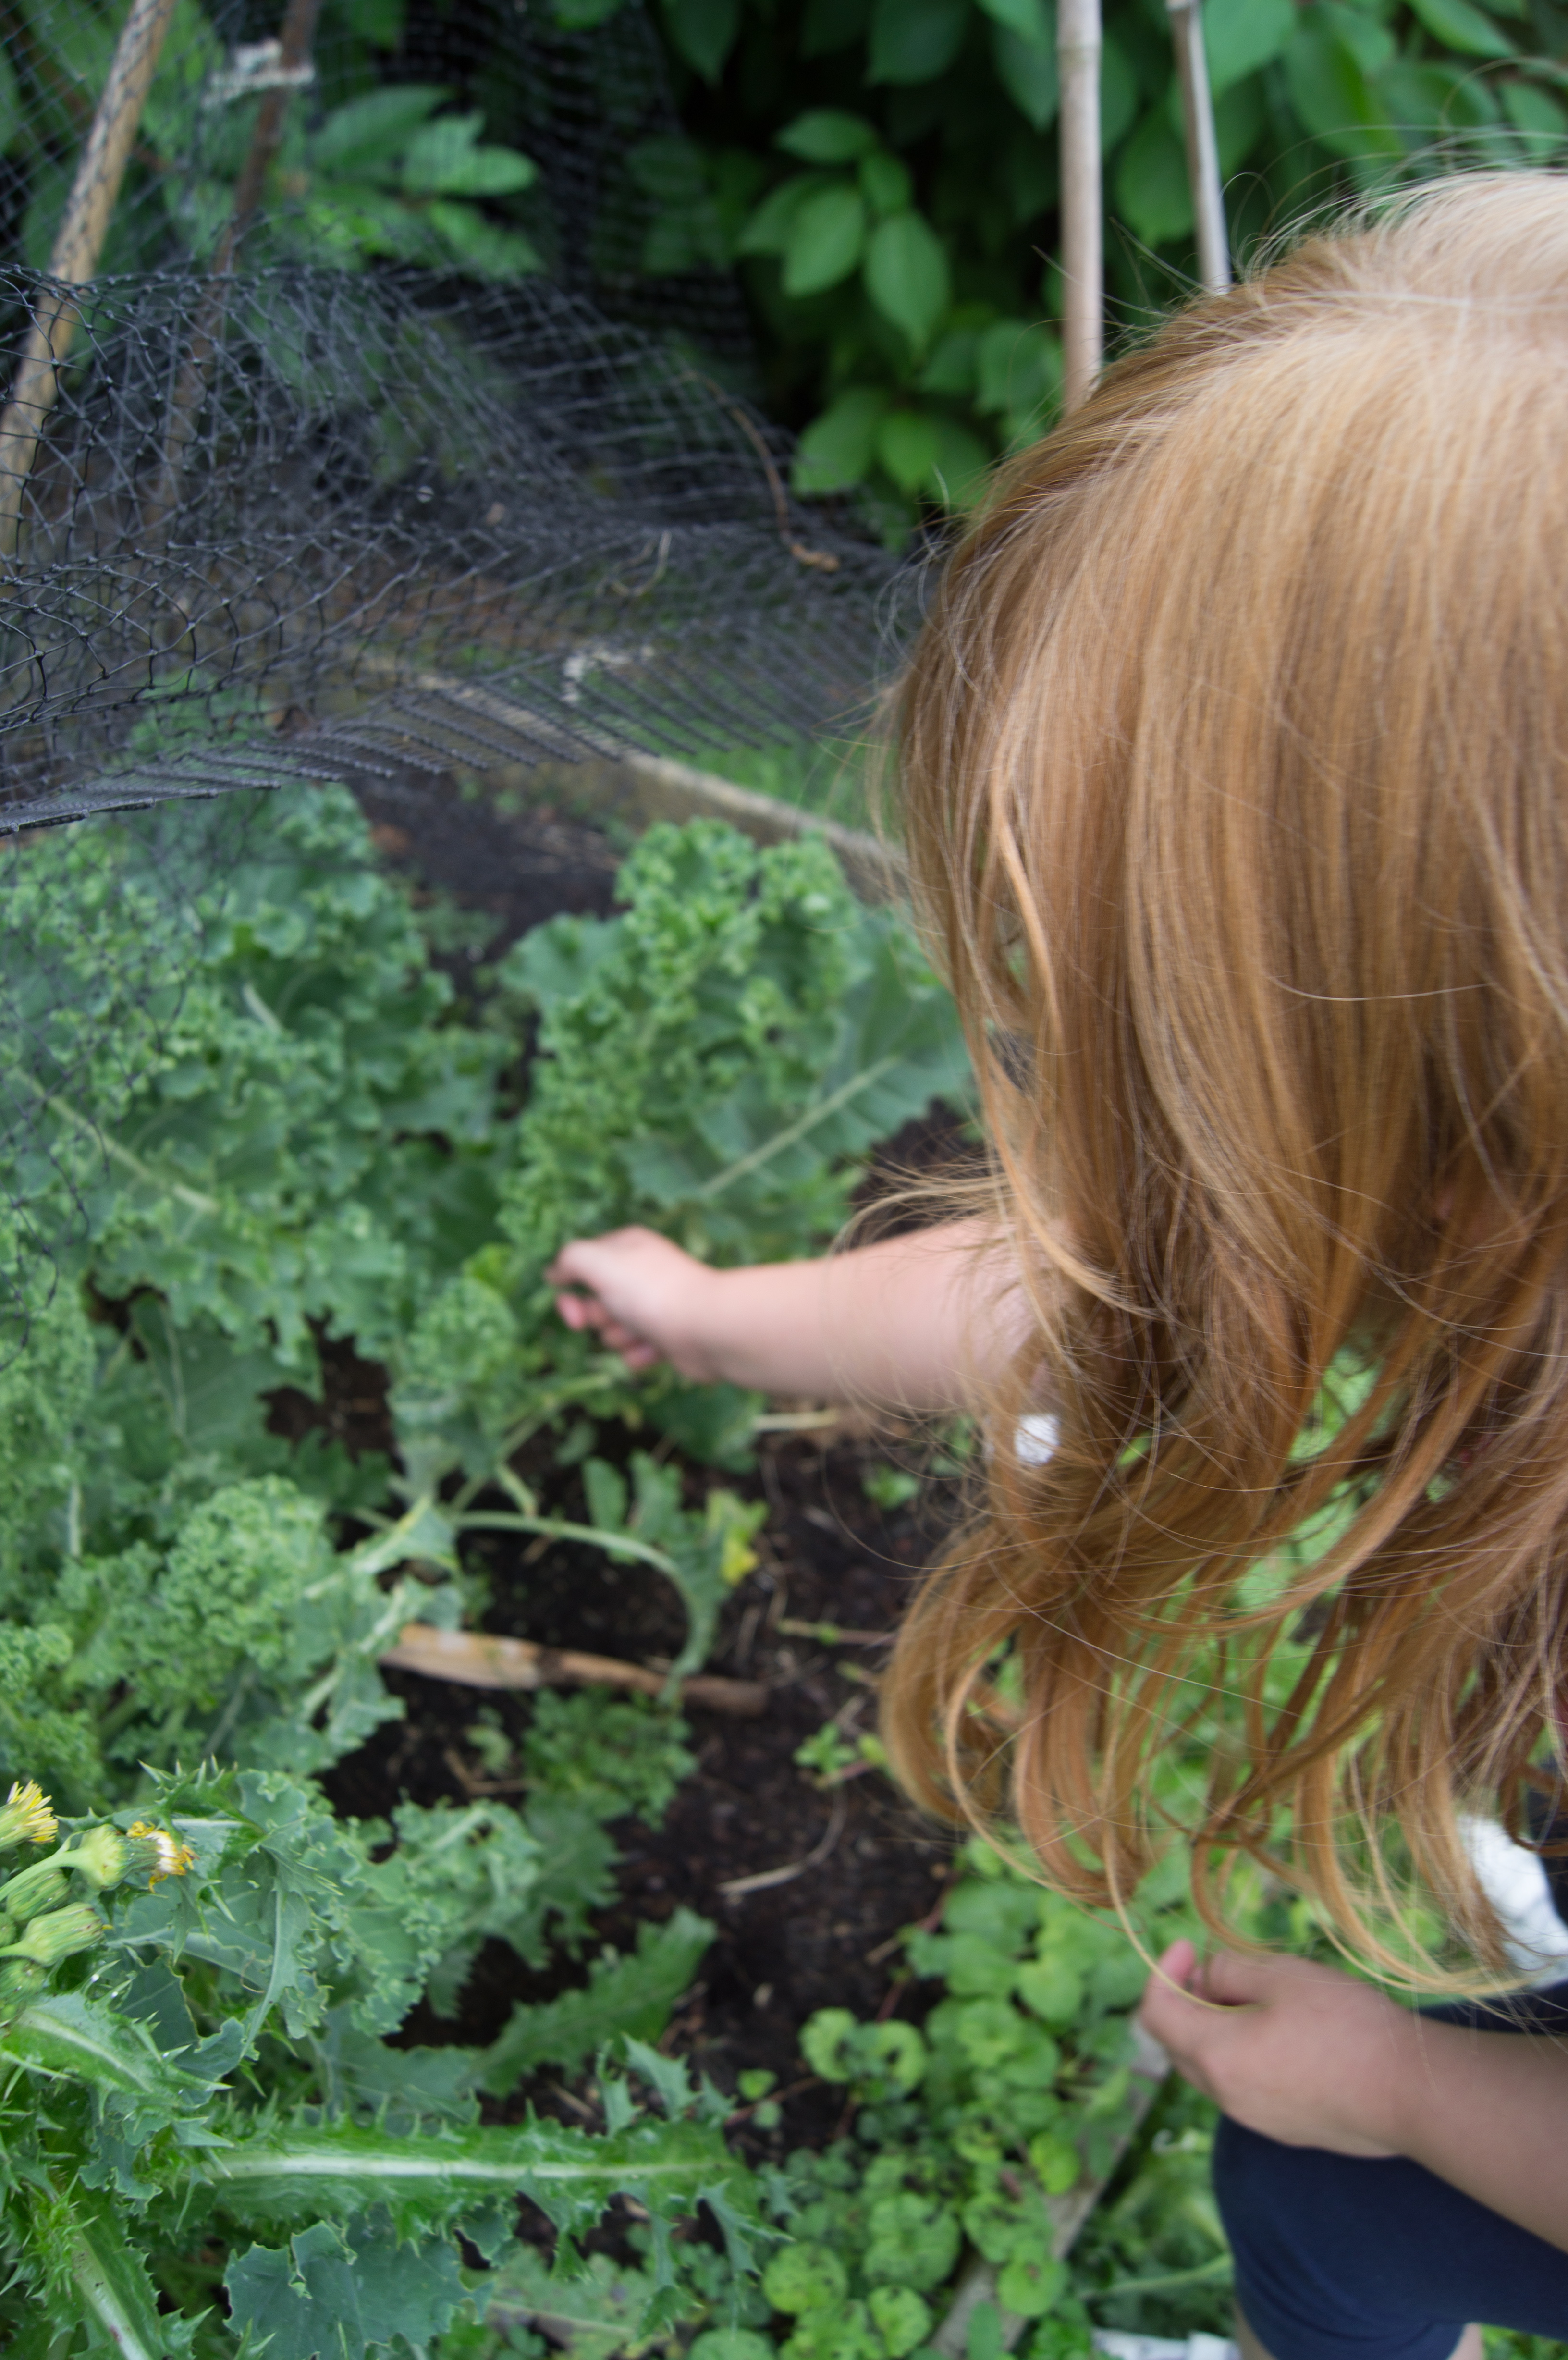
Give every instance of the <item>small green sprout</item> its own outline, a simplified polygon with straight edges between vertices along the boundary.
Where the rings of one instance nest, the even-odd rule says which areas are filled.
[[[829,1721],[794,1750],[793,1760],[819,1787],[826,1789],[866,1769],[886,1769],[889,1761],[884,1745],[875,1733],[867,1731],[848,1737],[836,1721]]]
[[[880,1462],[867,1469],[862,1476],[862,1490],[867,1499],[885,1513],[890,1513],[906,1505],[919,1495],[921,1486],[920,1477],[909,1471]]]

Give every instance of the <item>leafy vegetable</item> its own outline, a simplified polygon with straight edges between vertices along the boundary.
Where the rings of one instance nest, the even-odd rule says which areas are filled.
[[[702,2202],[723,2223],[733,2267],[750,2267],[759,2226],[754,2195],[713,2128],[714,2103],[635,2042],[626,2053],[659,2094],[659,2114],[643,2113],[629,2081],[607,2079],[603,2135],[533,2121],[507,2128],[482,2128],[465,2082],[476,2061],[459,2053],[386,2052],[375,2033],[395,2029],[419,1989],[418,1961],[473,1904],[472,1874],[432,1883],[439,1859],[472,1858],[478,1824],[425,1830],[378,1866],[294,1782],[254,1775],[167,1785],[158,1826],[73,1828],[50,1859],[16,1871],[1,1885],[0,2115],[8,2166],[0,2197],[13,2273],[0,2317],[21,2326],[28,2305],[47,2297],[53,2332],[147,2356],[191,2347],[194,2319],[160,2316],[156,2293],[179,2256],[194,2252],[212,2294],[220,2273],[235,2332],[270,2335],[296,2352],[382,2350],[419,2324],[431,2336],[473,2310],[455,2237],[498,2263],[515,2245],[515,2196],[528,2194],[567,2241],[593,2224],[615,2194],[632,2198],[649,2217],[656,2255],[644,2311],[656,2322],[671,2274],[669,2229]],[[48,1801],[29,1787],[0,1812],[0,1847],[53,1834]],[[253,2080],[282,2035],[299,2058],[289,2095],[260,2102]],[[41,1878],[92,1896],[27,1914]],[[83,1951],[98,1961],[89,1983],[71,1980]]]

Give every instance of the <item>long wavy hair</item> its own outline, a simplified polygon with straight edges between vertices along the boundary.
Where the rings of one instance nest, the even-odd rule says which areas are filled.
[[[904,1781],[933,1809],[1016,1816],[1051,1882],[1089,1904],[1122,1906],[1170,1835],[1157,1764],[1219,1688],[1236,1701],[1188,1823],[1201,1906],[1223,1926],[1227,1867],[1248,1853],[1291,1879],[1361,1960],[1409,1974],[1409,1894],[1434,1891],[1486,1969],[1504,1968],[1499,1930],[1466,1863],[1455,1814],[1497,1808],[1517,1829],[1568,1655],[1568,182],[1525,172],[1459,180],[1301,246],[1223,296],[1194,304],[1113,368],[1083,409],[1012,465],[945,571],[897,714],[902,805],[920,912],[968,1027],[992,1159],[983,1195],[1017,1259],[1029,1331],[990,1403],[984,1505],[907,1617],[884,1694],[884,1724]],[[1018,1418],[1048,1406],[1061,1428],[1049,1465],[1018,1454]],[[1352,1360],[1364,1372],[1343,1423],[1314,1428],[1326,1385]],[[1290,1541],[1334,1518],[1339,1538],[1314,1561]],[[1023,1710],[998,1705],[994,1673],[1009,1653]]]

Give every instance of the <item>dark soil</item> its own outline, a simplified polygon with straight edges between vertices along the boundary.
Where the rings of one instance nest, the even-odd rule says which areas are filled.
[[[867,1466],[886,1460],[886,1448],[840,1433],[825,1444],[797,1436],[765,1439],[755,1480],[771,1502],[763,1563],[729,1601],[710,1667],[766,1683],[768,1708],[757,1720],[690,1710],[691,1744],[698,1762],[659,1830],[622,1821],[618,1900],[594,1921],[598,1939],[629,1950],[640,1918],[664,1919],[682,1903],[716,1922],[717,1939],[666,2041],[728,2090],[745,2067],[768,2067],[784,2088],[807,2081],[788,2103],[779,2140],[788,2146],[831,2136],[843,2093],[810,2081],[799,2061],[798,2030],[814,2009],[834,2004],[871,2017],[900,1999],[898,1929],[928,1916],[942,1893],[952,1843],[916,1815],[882,1774],[866,1770],[823,1792],[793,1761],[796,1748],[832,1718],[852,1732],[875,1726],[873,1678],[886,1649],[860,1635],[889,1633],[938,1541],[929,1513],[878,1513],[860,1488]],[[510,1538],[497,1538],[482,1557],[491,1592],[486,1629],[656,1665],[670,1661],[682,1635],[680,1602],[659,1576],[615,1568],[595,1551],[552,1543],[530,1565]],[[324,1781],[338,1808],[356,1816],[385,1815],[399,1798],[463,1800],[491,1787],[465,1732],[490,1695],[395,1671],[387,1677],[408,1710]],[[420,2009],[401,2036],[409,2040],[493,2040],[518,2002],[543,1999],[582,1975],[570,1961],[537,1977],[504,1944],[484,1950],[454,2025]],[[528,1723],[528,1699],[499,1699],[503,1725],[515,1743]],[[730,1882],[797,1866],[800,1873],[756,1891],[726,1894]],[[826,1645],[785,1625],[826,1623],[857,1635]]]
[[[919,1817],[881,1773],[866,1768],[825,1791],[794,1763],[796,1748],[832,1719],[852,1735],[875,1726],[875,1675],[920,1571],[938,1554],[948,1502],[931,1482],[913,1506],[885,1514],[862,1488],[873,1465],[914,1461],[916,1443],[844,1424],[818,1432],[765,1436],[755,1475],[736,1486],[769,1502],[759,1567],[728,1601],[710,1668],[766,1683],[768,1710],[750,1721],[697,1710],[687,1713],[697,1764],[659,1830],[622,1821],[617,1899],[594,1923],[598,1939],[627,1950],[642,1918],[664,1919],[683,1904],[716,1923],[715,1941],[664,2040],[728,2090],[747,2066],[771,2069],[785,2097],[783,2125],[761,2145],[777,2151],[832,2136],[844,2093],[811,2079],[800,2060],[799,2028],[817,2007],[844,2005],[864,2017],[908,2006],[915,1994],[901,1977],[899,1929],[930,1916],[949,1875],[952,1839]],[[416,890],[495,921],[491,957],[513,934],[559,911],[607,911],[617,854],[607,837],[571,814],[528,810],[511,816],[423,781],[405,791],[391,783],[364,796],[384,858],[408,873]],[[475,1535],[468,1547],[489,1589],[486,1629],[661,1666],[675,1655],[684,1630],[680,1601],[659,1575],[619,1568],[590,1548]],[[324,1780],[336,1808],[354,1816],[384,1816],[404,1797],[423,1804],[494,1790],[466,1732],[483,1704],[495,1708],[514,1745],[527,1726],[530,1701],[389,1671],[408,1710]],[[357,1451],[388,1448],[384,1371],[343,1345],[322,1344],[324,1402],[280,1393],[271,1423],[295,1436],[313,1426]],[[518,2003],[540,1999],[583,1977],[583,1962],[561,1960],[548,1975],[533,1975],[506,1946],[494,1941],[482,1953],[455,2023],[419,2009],[399,2037],[414,2041],[490,2041]],[[864,1204],[911,1176],[931,1177],[964,1152],[953,1117],[936,1109],[889,1143],[859,1198]],[[566,1513],[583,1513],[576,1476],[555,1472],[549,1491]],[[829,1645],[793,1626],[826,1623],[855,1636]],[[725,1886],[780,1869],[788,1878],[737,1893]],[[693,1500],[714,1477],[693,1466],[685,1474]],[[506,2111],[551,2093],[526,2085]]]
[[[441,947],[438,933],[436,959],[463,987],[474,962],[499,956],[518,934],[557,913],[606,915],[612,908],[614,878],[623,854],[608,834],[559,803],[516,800],[511,805],[466,792],[454,779],[389,775],[359,793],[378,852],[388,869],[409,879],[417,903],[441,901],[489,923],[467,945]]]

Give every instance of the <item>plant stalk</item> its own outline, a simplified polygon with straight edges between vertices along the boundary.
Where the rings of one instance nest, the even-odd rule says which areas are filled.
[[[1104,347],[1102,157],[1100,137],[1100,71],[1102,41],[1100,0],[1060,0],[1057,41],[1060,95],[1061,210],[1063,280],[1064,411],[1071,414],[1088,397],[1100,370]]]
[[[15,554],[25,497],[38,444],[58,393],[60,369],[69,352],[81,316],[70,290],[93,279],[176,0],[133,0],[81,158],[47,274],[55,285],[42,290],[5,410],[0,417],[0,555]]]
[[[1187,166],[1193,209],[1199,273],[1205,293],[1222,293],[1232,284],[1224,198],[1218,158],[1214,112],[1198,0],[1166,0],[1181,94]]]
[[[416,1622],[405,1625],[395,1646],[379,1657],[380,1663],[483,1688],[528,1690],[560,1684],[599,1685],[662,1698],[670,1687],[668,1676],[641,1666],[572,1650],[557,1650],[532,1642],[474,1632],[452,1631]],[[754,1717],[766,1710],[767,1691],[762,1683],[697,1673],[680,1679],[681,1701],[746,1717]]]

